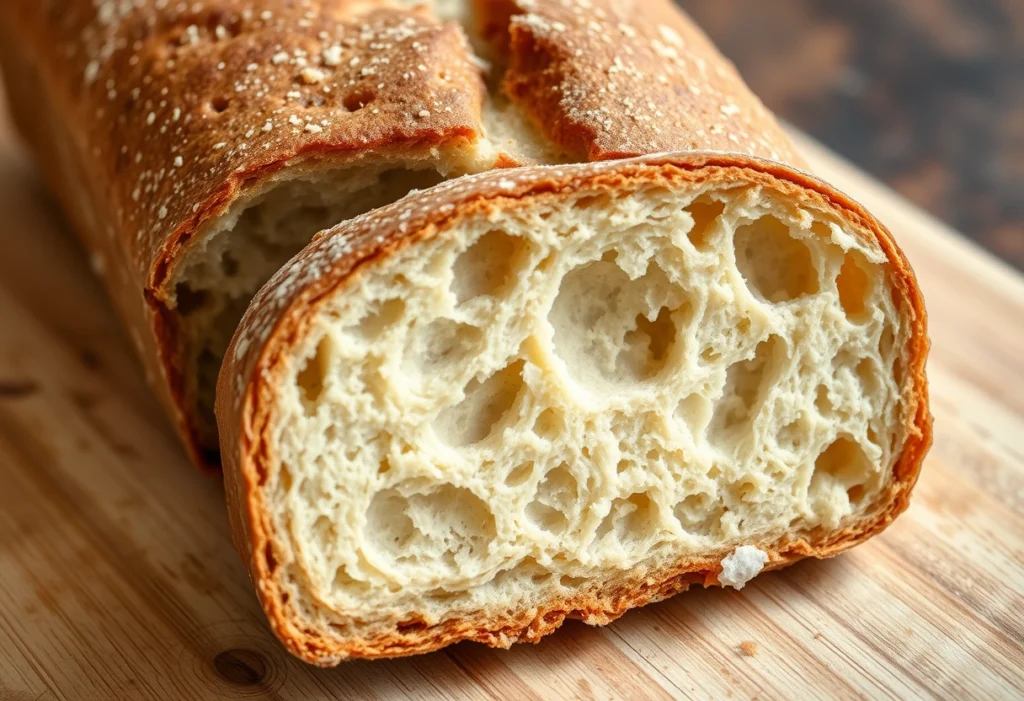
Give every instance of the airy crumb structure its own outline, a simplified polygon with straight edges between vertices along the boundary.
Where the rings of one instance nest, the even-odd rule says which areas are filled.
[[[890,249],[821,199],[725,168],[709,168],[689,181],[644,180],[640,186],[573,186],[556,194],[520,196],[523,181],[543,180],[543,168],[442,186],[324,236],[266,287],[237,338],[234,355],[222,374],[222,430],[238,436],[234,416],[257,422],[257,441],[241,446],[243,474],[261,476],[248,497],[267,544],[251,550],[257,568],[281,598],[268,605],[335,654],[299,653],[317,661],[420,652],[467,636],[496,645],[540,636],[567,615],[602,623],[629,607],[687,586],[678,578],[659,595],[666,572],[706,572],[709,581],[740,589],[766,566],[778,566],[829,541],[855,541],[875,528],[903,488],[893,470],[911,436],[918,442],[917,364],[914,316],[891,266]],[[368,256],[359,232],[386,231],[396,220],[417,243],[400,246],[325,288],[332,267]],[[417,223],[411,212],[448,211],[469,208],[437,230]],[[285,346],[264,345],[276,325],[291,315],[301,324]],[[459,205],[461,193],[489,193],[486,206]],[[251,367],[251,347],[277,348]],[[287,311],[291,300],[318,300],[303,311]],[[244,380],[251,371],[260,378],[252,395]],[[238,403],[259,396],[259,409]]]
[[[270,506],[293,554],[289,584],[308,602],[307,584],[322,608],[355,619],[376,618],[374,610],[423,611],[427,621],[498,604],[522,608],[592,584],[605,573],[744,543],[773,541],[791,529],[833,528],[875,499],[903,442],[898,403],[903,328],[886,284],[883,254],[826,217],[793,209],[760,189],[727,187],[681,192],[650,190],[628,197],[586,193],[505,211],[500,220],[476,217],[420,246],[410,247],[360,277],[325,303],[291,357],[272,432],[280,464],[267,489]],[[763,568],[767,554],[744,544],[724,559],[720,582],[739,589]]]

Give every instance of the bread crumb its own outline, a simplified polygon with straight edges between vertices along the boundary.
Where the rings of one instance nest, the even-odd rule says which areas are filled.
[[[743,655],[749,657],[756,657],[759,651],[759,646],[757,642],[750,640],[740,642],[739,648]]]
[[[751,545],[744,545],[737,548],[721,561],[722,571],[718,578],[720,583],[724,586],[729,586],[738,590],[742,588],[761,571],[768,560],[768,555],[763,551]]]
[[[300,79],[306,84],[316,84],[322,82],[325,77],[325,73],[318,69],[311,67],[305,67],[300,74]]]
[[[340,46],[335,45],[327,48],[322,52],[323,64],[329,66],[337,66],[341,64],[343,50]]]

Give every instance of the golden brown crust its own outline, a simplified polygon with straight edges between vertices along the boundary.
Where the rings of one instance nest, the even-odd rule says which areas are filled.
[[[0,4],[1,42],[13,113],[83,239],[106,274],[106,282],[150,372],[193,457],[206,463],[184,400],[182,343],[172,308],[171,272],[198,233],[235,201],[283,168],[333,169],[375,158],[438,161],[478,139],[484,87],[478,70],[469,59],[465,37],[457,25],[440,23],[424,9],[390,9],[383,0],[354,2],[209,0],[203,3],[95,3],[90,0],[13,0]]]
[[[504,647],[517,640],[533,641],[558,627],[567,616],[602,624],[628,610],[682,590],[692,582],[716,585],[723,551],[701,559],[679,562],[658,571],[624,573],[622,582],[584,596],[555,600],[509,619],[487,615],[448,620],[434,626],[412,625],[372,640],[346,639],[303,628],[281,593],[277,541],[261,491],[275,465],[268,427],[273,423],[277,387],[290,349],[303,335],[320,303],[356,278],[360,271],[481,211],[495,215],[528,201],[571,193],[601,190],[625,194],[650,184],[674,188],[701,183],[755,183],[805,204],[830,211],[864,236],[875,239],[889,260],[892,294],[909,327],[904,404],[907,438],[891,479],[865,517],[834,530],[821,529],[779,542],[756,544],[769,555],[769,568],[783,567],[804,557],[830,557],[881,531],[906,508],[932,435],[924,367],[928,346],[925,311],[913,271],[887,229],[851,199],[808,174],[776,163],[732,154],[687,152],[597,164],[557,167],[537,167],[473,176],[444,184],[358,218],[320,235],[261,291],[247,313],[231,345],[219,379],[217,414],[223,443],[225,476],[234,536],[275,632],[293,653],[312,663],[328,665],[350,657],[385,657],[429,651],[466,638]]]
[[[642,2],[595,1],[573,4],[557,0],[505,0],[477,2],[482,33],[494,42],[508,65],[502,85],[510,98],[526,110],[549,139],[579,162],[691,149],[732,151],[799,165],[803,164],[772,116],[744,84],[733,66],[721,56],[702,32],[669,0],[646,0]]]

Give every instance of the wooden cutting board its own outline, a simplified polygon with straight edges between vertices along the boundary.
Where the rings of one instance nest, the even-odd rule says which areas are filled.
[[[819,174],[861,199],[893,229],[920,276],[931,318],[931,375],[936,438],[909,511],[882,535],[833,561],[804,563],[757,579],[743,590],[695,590],[629,615],[603,630],[571,622],[538,646],[524,645],[503,652],[468,643],[407,661],[351,662],[333,670],[317,670],[287,656],[269,632],[230,539],[220,481],[191,468],[157,407],[87,260],[4,122],[0,121],[0,699],[466,698],[865,697],[1024,698],[1024,279],[825,151],[797,135]]]

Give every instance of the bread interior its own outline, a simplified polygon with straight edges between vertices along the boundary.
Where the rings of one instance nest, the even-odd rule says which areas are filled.
[[[720,557],[741,544],[773,544],[786,534],[833,531],[872,516],[905,440],[900,400],[908,330],[893,299],[885,256],[873,238],[846,225],[830,211],[803,208],[788,196],[767,187],[732,184],[536,196],[494,216],[471,216],[357,273],[318,307],[311,324],[288,358],[270,426],[271,463],[263,495],[273,530],[277,583],[304,620],[330,620],[333,635],[382,633],[410,615],[427,625],[453,616],[525,609],[578,596],[625,572],[651,571],[699,557]]]
[[[236,203],[188,249],[174,275],[172,306],[181,328],[185,398],[191,415],[199,417],[200,442],[211,452],[218,450],[214,407],[215,386],[223,355],[250,300],[277,270],[309,243],[316,232],[364,212],[400,199],[412,190],[429,187],[445,179],[435,168],[362,164],[358,167],[271,180],[257,193]]]

